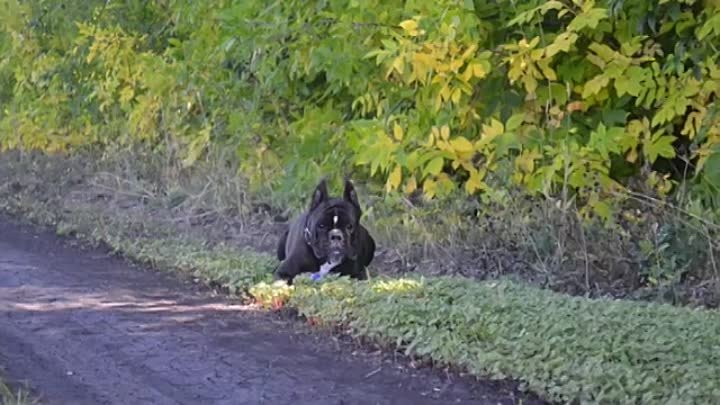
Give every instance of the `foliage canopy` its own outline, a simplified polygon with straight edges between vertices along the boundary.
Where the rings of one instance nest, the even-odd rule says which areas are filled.
[[[4,148],[39,148],[49,152],[84,146],[145,142],[190,166],[211,146],[235,149],[244,174],[257,186],[269,184],[299,195],[319,176],[345,164],[389,191],[443,198],[457,191],[490,200],[504,199],[508,186],[518,186],[530,194],[571,198],[601,217],[611,217],[614,198],[631,188],[661,196],[688,187],[693,198],[711,206],[720,205],[720,117],[718,113],[720,12],[717,2],[689,0],[564,0],[515,2],[510,0],[364,1],[349,0],[245,2],[171,0],[151,3],[138,0],[71,2],[0,0],[0,18],[6,22],[0,30],[0,145]]]

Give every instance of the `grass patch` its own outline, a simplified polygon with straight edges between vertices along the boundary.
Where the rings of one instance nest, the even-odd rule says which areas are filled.
[[[0,405],[28,405],[38,403],[30,395],[28,390],[24,388],[14,388],[7,384],[0,376]]]

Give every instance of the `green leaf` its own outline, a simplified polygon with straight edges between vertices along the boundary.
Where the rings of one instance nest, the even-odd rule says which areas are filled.
[[[697,31],[697,38],[702,41],[712,32],[716,35],[720,35],[720,11],[715,11],[714,15],[704,23],[702,27]]]
[[[554,39],[553,43],[547,46],[545,51],[547,57],[551,57],[562,51],[563,52],[570,52],[571,47],[577,41],[578,35],[573,32],[563,32]]]
[[[605,62],[607,63],[611,62],[621,55],[619,54],[607,45],[595,42],[595,43],[590,44],[588,48],[591,50]]]
[[[638,97],[644,89],[644,83],[646,75],[645,70],[638,66],[631,66],[622,74],[615,78],[614,85],[619,97],[625,94],[628,94],[634,97]]]
[[[609,82],[609,78],[604,74],[599,74],[592,79],[585,83],[582,95],[583,99],[587,99],[591,96],[598,94],[601,90],[607,86]]]
[[[672,144],[678,137],[671,135],[664,135],[662,131],[659,131],[652,135],[649,141],[644,144],[644,153],[650,163],[654,163],[658,156],[667,158],[671,158],[675,156],[675,150]]]
[[[609,221],[612,217],[612,210],[611,206],[607,203],[603,201],[596,201],[592,206],[593,212],[605,221]]]
[[[608,17],[607,9],[601,8],[595,8],[580,14],[575,17],[568,26],[568,31],[579,31],[585,28],[589,28],[593,29],[597,28],[600,21]]]
[[[705,178],[708,182],[718,189],[720,189],[720,145],[708,156],[703,165],[702,171]]]
[[[444,162],[443,158],[438,156],[431,160],[426,166],[424,172],[425,175],[436,175],[440,173],[443,167]]]
[[[622,148],[620,141],[625,135],[625,129],[622,127],[616,127],[606,128],[604,123],[600,123],[597,129],[591,133],[590,140],[588,144],[589,147],[597,152],[607,161],[610,153],[620,153]]]
[[[684,96],[679,90],[668,93],[668,97],[662,104],[656,113],[653,117],[652,122],[653,127],[669,122],[679,115],[683,114],[690,103],[690,99]],[[659,95],[657,99],[661,99]]]
[[[516,113],[511,116],[507,121],[505,127],[506,131],[512,131],[518,128],[522,123],[524,119],[525,115],[525,113]]]

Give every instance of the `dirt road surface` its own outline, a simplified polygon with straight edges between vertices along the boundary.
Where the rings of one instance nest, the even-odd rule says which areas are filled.
[[[482,383],[432,370],[411,370],[372,356],[355,355],[335,344],[330,336],[314,336],[271,314],[256,312],[226,298],[190,285],[173,276],[134,266],[99,249],[80,248],[46,231],[30,228],[0,216],[0,365],[10,377],[26,380],[44,404],[93,405],[116,404],[130,405],[151,404],[315,404],[319,405],[382,404],[538,404],[542,402],[517,393],[508,384]]]

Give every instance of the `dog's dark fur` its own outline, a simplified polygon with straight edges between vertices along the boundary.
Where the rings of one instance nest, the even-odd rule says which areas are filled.
[[[352,181],[345,180],[343,198],[332,198],[328,195],[326,179],[321,179],[312,196],[309,209],[296,218],[281,236],[277,248],[277,257],[282,262],[275,272],[275,277],[284,280],[290,285],[295,277],[304,272],[314,273],[319,271],[322,265],[332,262],[337,264],[329,271],[361,280],[367,279],[366,268],[373,259],[376,247],[375,242],[365,227],[359,223],[362,212]]]

